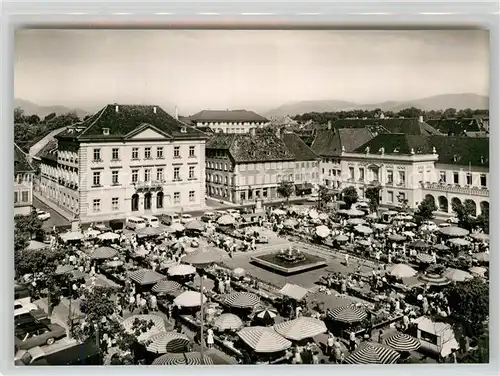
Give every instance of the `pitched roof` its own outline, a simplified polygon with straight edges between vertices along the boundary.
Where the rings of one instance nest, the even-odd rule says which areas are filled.
[[[371,131],[367,128],[337,129],[334,128],[329,130],[318,131],[316,136],[310,148],[317,154],[323,156],[339,156],[343,146],[346,152],[351,152],[361,145],[371,140],[374,136]]]
[[[431,154],[434,148],[439,156],[438,163],[467,166],[469,163],[474,166],[489,167],[489,138],[473,137],[432,136],[423,136],[399,134],[384,134],[379,135],[355,150],[356,153],[364,153],[368,146],[371,153],[378,153],[381,148],[384,148],[385,154],[409,155],[412,149],[417,154]]]
[[[30,163],[27,157],[27,156],[18,145],[14,143],[14,172],[15,174],[23,172],[30,172],[34,171],[34,169]]]
[[[282,134],[281,138],[287,148],[294,156],[295,160],[300,161],[307,161],[316,160],[318,157],[313,151],[296,133],[286,132]]]
[[[201,122],[268,122],[268,119],[265,118],[252,111],[245,110],[240,110],[203,110],[189,117],[192,121]]]
[[[58,141],[54,139],[48,142],[45,146],[41,148],[35,156],[38,158],[43,159],[55,161],[57,161]]]
[[[241,134],[215,133],[208,141],[206,145],[206,149],[228,150],[231,156],[236,163],[255,162],[288,161],[294,160],[293,154],[288,150],[283,141],[274,135],[264,134],[258,134],[252,135],[248,133]]]
[[[431,119],[427,121],[430,125],[444,134],[454,133],[455,135],[459,135],[464,132],[477,132],[482,130],[482,127],[480,123],[477,118],[465,118],[459,119],[454,118],[450,119]]]
[[[425,122],[421,122],[416,118],[387,118],[383,119],[377,118],[372,119],[342,119],[337,121],[332,124],[332,127],[339,128],[362,128],[372,126],[377,126],[381,128],[377,133],[384,133],[384,127],[387,133],[403,133],[413,135],[438,135],[441,133]]]
[[[84,129],[79,131],[73,127],[57,136],[62,137],[75,137],[78,139],[97,139],[101,140],[118,138],[122,138],[142,126],[151,126],[170,137],[177,138],[199,139],[206,138],[206,135],[195,128],[179,121],[174,118],[158,106],[150,105],[123,105],[115,104],[108,105],[84,121],[74,125],[79,129]],[[109,135],[103,135],[103,128],[109,129]],[[183,128],[186,132],[181,132]]]

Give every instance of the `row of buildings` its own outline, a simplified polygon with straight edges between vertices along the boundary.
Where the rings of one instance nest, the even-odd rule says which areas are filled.
[[[35,192],[54,205],[69,218],[77,218],[84,222],[138,215],[205,209],[205,197],[238,204],[272,201],[278,198],[277,188],[282,181],[293,182],[296,195],[309,194],[322,184],[337,193],[347,186],[354,186],[362,198],[367,187],[378,183],[381,187],[381,201],[383,205],[400,205],[405,199],[410,207],[416,207],[425,196],[432,196],[441,211],[451,213],[453,201],[472,200],[478,212],[489,203],[489,143],[486,137],[456,137],[444,135],[421,119],[378,119],[374,121],[340,121],[329,125],[328,129],[318,132],[311,143],[306,143],[299,135],[279,128],[269,131],[267,119],[248,111],[203,111],[187,119],[169,115],[158,106],[136,106],[111,104],[84,121],[51,134],[32,147],[29,153],[33,163],[38,165],[39,173],[35,180]]]

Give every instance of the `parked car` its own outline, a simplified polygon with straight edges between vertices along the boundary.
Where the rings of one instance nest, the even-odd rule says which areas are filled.
[[[161,223],[168,226],[172,225],[174,223],[180,223],[180,218],[178,214],[174,213],[170,214],[163,214],[160,219]]]
[[[212,221],[216,220],[216,214],[212,212],[206,212],[201,216],[201,220],[205,222]]]
[[[241,214],[240,214],[239,210],[233,209],[227,209],[226,212],[235,218],[239,218]]]
[[[15,333],[15,346],[20,350],[28,350],[36,346],[51,345],[57,340],[66,336],[66,330],[62,327],[56,324],[50,324],[46,325],[42,324],[36,324],[32,326],[21,328],[16,328]]]
[[[150,215],[145,215],[141,218],[144,219],[148,227],[159,227],[160,222],[157,217]]]
[[[314,193],[310,195],[307,199],[308,202],[314,202],[318,201],[319,197],[320,196],[316,193]]]
[[[447,223],[454,224],[458,224],[459,222],[458,218],[456,217],[450,217],[452,218],[448,218],[446,221]]]
[[[15,358],[15,365],[43,365],[56,366],[60,365],[64,366],[71,365],[103,365],[103,359],[101,353],[96,345],[94,340],[87,340],[85,343],[73,345],[73,346],[47,353],[39,347],[35,347],[29,350],[19,350]]]
[[[40,309],[32,309],[34,310],[26,309],[22,309],[25,311],[19,313],[18,315],[14,317],[15,326],[20,328],[29,327],[35,324],[43,323],[49,325],[50,321],[47,314],[44,310]]]
[[[112,231],[112,228],[104,224],[104,222],[95,222],[93,227],[98,230],[102,232],[105,232]]]
[[[36,209],[36,213],[38,218],[43,221],[50,219],[51,215],[49,212],[46,212],[42,210],[38,209]]]
[[[38,306],[30,302],[23,300],[16,300],[14,303],[14,316],[15,318],[20,315],[27,312],[39,310]]]
[[[126,220],[126,228],[133,230],[141,229],[146,227],[146,222],[143,218],[137,217],[128,217]]]
[[[187,214],[183,214],[181,219],[181,223],[184,224],[185,224],[192,221],[193,220],[195,219],[191,216],[193,215]]]
[[[122,220],[116,219],[114,220],[110,220],[109,223],[110,226],[113,231],[122,231],[124,227],[124,223]]]

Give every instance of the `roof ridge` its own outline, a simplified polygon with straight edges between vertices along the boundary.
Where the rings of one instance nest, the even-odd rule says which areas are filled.
[[[109,104],[106,104],[102,109],[98,111],[94,114],[92,116],[99,114],[96,119],[92,122],[90,124],[86,129],[81,132],[80,132],[78,136],[82,136],[83,135],[98,121],[105,111],[108,108]]]

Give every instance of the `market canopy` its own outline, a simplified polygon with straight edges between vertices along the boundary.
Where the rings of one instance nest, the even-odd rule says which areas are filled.
[[[328,317],[332,320],[349,324],[362,321],[367,317],[366,311],[353,305],[349,306],[340,306],[329,311],[328,312]]]
[[[196,307],[201,306],[201,299],[203,299],[203,303],[206,303],[207,299],[206,296],[201,297],[201,296],[200,292],[190,291],[185,291],[174,299],[174,304],[180,307],[187,307],[185,308]]]
[[[341,234],[342,235],[339,235],[334,239],[338,242],[344,242],[349,240],[349,237],[345,235]]]
[[[171,232],[180,232],[184,231],[185,227],[180,223],[174,223],[169,226]]]
[[[362,225],[366,224],[366,221],[364,219],[360,218],[352,218],[347,221],[347,223],[350,225]]]
[[[127,318],[122,321],[122,325],[127,333],[135,335],[139,342],[143,342],[150,338],[153,335],[161,332],[165,332],[165,326],[163,318],[159,316],[150,314],[143,315],[139,314],[140,315],[134,315]],[[143,323],[153,324],[151,326],[140,325]]]
[[[479,241],[488,242],[489,240],[489,235],[484,233],[474,233],[469,236],[475,240]]]
[[[366,226],[360,225],[358,225],[354,227],[354,231],[355,230],[360,233],[366,235],[373,233],[373,230],[370,228]]]
[[[389,240],[393,241],[398,242],[406,240],[406,237],[398,234],[390,234],[388,237]]]
[[[107,233],[103,233],[97,236],[98,239],[102,241],[111,241],[116,240],[120,238],[120,235],[112,232],[105,232]]]
[[[487,252],[481,252],[473,255],[473,258],[480,262],[488,262],[489,264],[489,253]]]
[[[450,268],[446,272],[445,270],[444,277],[445,277],[452,281],[458,282],[462,282],[473,278],[473,276],[467,272],[466,272],[462,270]]]
[[[218,224],[223,225],[231,225],[235,223],[236,221],[234,217],[231,215],[228,214],[221,216],[217,221]]]
[[[365,215],[365,212],[352,208],[351,209],[345,210],[339,210],[338,213],[346,215],[350,217],[360,217]]]
[[[445,286],[449,284],[450,280],[443,276],[436,274],[432,273],[428,273],[420,276],[419,275],[419,279],[423,282],[431,286]]]
[[[345,359],[345,363],[350,364],[395,364],[400,357],[399,353],[389,347],[383,345],[370,342],[365,342],[360,344],[358,348]]]
[[[182,264],[178,264],[180,265],[175,265],[170,267],[166,273],[170,276],[185,276],[193,274],[197,273],[196,272],[196,268],[190,265]]]
[[[383,230],[387,228],[388,226],[388,225],[380,223],[373,223],[372,226],[373,227],[378,230]]]
[[[316,227],[316,235],[320,237],[325,238],[330,235],[330,231],[328,227],[324,225],[322,225]]]
[[[113,258],[113,257],[117,256],[118,252],[114,248],[108,247],[99,247],[90,255],[91,259],[101,259],[101,260]]]
[[[287,283],[279,292],[283,295],[289,297],[298,301],[302,300],[307,294],[310,291],[298,285],[294,284]]]
[[[233,276],[237,277],[235,278],[240,278],[245,276],[246,274],[246,272],[244,268],[238,267],[239,268],[235,268],[232,272]]]
[[[409,244],[411,245],[408,246],[415,248],[425,249],[430,247],[430,244],[427,243],[422,240],[419,239]]]
[[[158,227],[145,227],[136,230],[137,235],[144,236],[157,236],[161,235],[164,231]]]
[[[450,243],[457,246],[468,246],[471,244],[470,241],[467,240],[462,238],[454,238],[449,240]]]
[[[147,285],[154,284],[159,281],[166,278],[165,276],[153,270],[149,269],[140,269],[129,274],[129,278],[133,280],[135,282],[140,285]]]
[[[176,353],[185,351],[189,345],[191,341],[185,334],[179,333],[175,331],[168,332],[161,332],[153,335],[147,339],[146,344],[146,350],[152,353],[159,354],[172,353]]]
[[[449,250],[449,247],[443,244],[438,243],[438,244],[433,245],[432,247],[436,250],[440,251],[444,251]]]
[[[479,276],[483,276],[486,274],[487,270],[486,268],[482,267],[474,266],[469,269],[469,272],[475,275]]]
[[[316,318],[302,316],[290,321],[286,321],[275,325],[274,326],[275,331],[287,339],[296,341],[300,341],[307,338],[311,338],[317,335],[327,332],[327,328],[324,322]]]
[[[429,264],[433,262],[434,260],[432,256],[428,254],[424,253],[418,253],[416,257],[418,261],[422,262],[423,263],[429,263]]]
[[[81,232],[73,231],[71,232],[67,232],[60,235],[61,239],[66,242],[69,241],[75,241],[82,240],[84,236]]]
[[[38,250],[48,248],[50,247],[50,245],[34,240],[30,240],[28,246],[25,248],[28,250]]]
[[[190,253],[182,258],[181,261],[184,263],[192,265],[196,267],[206,267],[214,263],[222,261],[222,252],[214,248],[209,247],[207,248],[200,248]]]
[[[283,226],[291,228],[295,227],[298,223],[296,220],[289,218],[290,219],[286,219],[283,223]]]
[[[280,335],[272,328],[255,326],[256,327],[248,327],[244,328],[237,333],[241,340],[244,342],[257,353],[274,353],[283,351],[291,347],[292,343]]]
[[[261,308],[255,311],[255,317],[261,320],[268,321],[274,319],[278,315],[278,311],[276,309],[272,308]]]
[[[237,330],[244,326],[244,324],[242,320],[237,316],[231,313],[224,313],[216,318],[213,323],[214,327],[220,331],[231,330]]]
[[[411,277],[415,276],[417,273],[417,271],[408,265],[404,264],[395,264],[389,267],[389,274],[398,278]]]
[[[200,353],[196,352],[191,352],[189,353],[184,353],[180,354],[174,353],[168,353],[161,356],[155,359],[152,363],[152,365],[171,365],[169,366],[182,365],[194,366],[201,365],[213,365],[213,359],[206,355],[202,357]]]
[[[260,301],[259,296],[255,294],[247,292],[235,292],[230,294],[229,294],[224,297],[224,303],[231,307],[237,308],[241,308],[246,309],[255,307]]]
[[[188,230],[200,231],[204,231],[206,226],[205,225],[202,221],[198,220],[192,220],[185,225],[185,228]]]
[[[441,234],[452,237],[463,237],[468,235],[469,231],[465,229],[458,227],[451,226],[449,227],[440,228],[439,231]]]
[[[67,264],[65,265],[60,265],[56,267],[55,274],[57,275],[61,275],[71,273],[74,269],[75,268],[71,265],[67,265]]]
[[[285,211],[281,209],[274,209],[271,213],[279,216],[283,216],[287,214],[286,211]]]
[[[395,350],[401,352],[406,352],[415,351],[419,349],[421,345],[419,341],[414,337],[407,334],[401,333],[400,332],[383,339],[383,343]]]
[[[174,293],[182,290],[182,285],[177,282],[165,279],[158,282],[153,286],[152,291],[152,292],[157,293]]]

